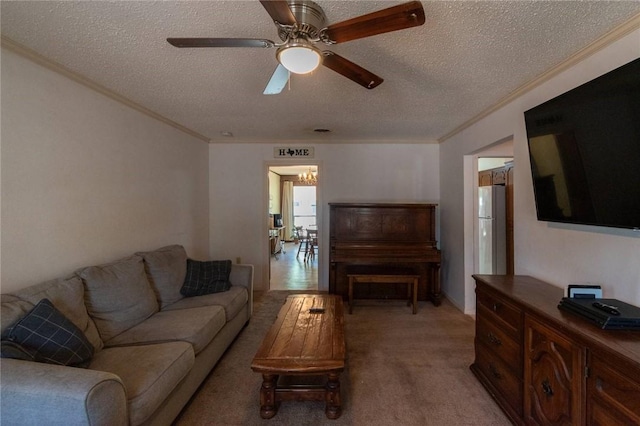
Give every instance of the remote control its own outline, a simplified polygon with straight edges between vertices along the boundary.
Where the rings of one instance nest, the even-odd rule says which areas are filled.
[[[325,308],[318,307],[316,308],[310,308],[309,311],[311,313],[323,313],[325,312]]]
[[[595,302],[591,305],[596,308],[606,312],[613,315],[620,315],[620,313],[617,308],[617,307],[600,302]]]

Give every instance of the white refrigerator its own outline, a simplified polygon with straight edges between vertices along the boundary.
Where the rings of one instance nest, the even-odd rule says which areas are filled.
[[[478,188],[479,198],[478,202],[479,256],[479,274],[506,274],[506,205],[505,186],[495,185],[492,186],[484,186]]]

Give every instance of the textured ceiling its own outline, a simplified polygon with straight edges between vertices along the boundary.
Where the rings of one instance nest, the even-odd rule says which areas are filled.
[[[426,25],[331,46],[331,50],[386,79],[374,90],[365,89],[325,67],[305,76],[292,75],[291,84],[281,94],[268,96],[261,94],[276,66],[275,49],[234,48],[178,49],[166,43],[166,37],[239,37],[277,39],[276,28],[259,1],[106,1],[1,1],[0,6],[2,35],[142,106],[216,142],[309,142],[388,141],[407,142],[434,141],[446,134],[640,12],[639,1],[423,1],[426,17]],[[316,1],[324,9],[329,24],[402,3],[395,1]],[[331,129],[331,133],[314,133],[315,128]],[[221,132],[232,132],[233,137],[223,136]]]

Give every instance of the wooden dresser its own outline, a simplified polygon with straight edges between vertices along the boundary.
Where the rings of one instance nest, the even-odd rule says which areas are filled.
[[[470,368],[514,424],[543,425],[640,425],[640,332],[602,330],[576,315],[559,310],[556,306],[565,293],[562,289],[528,276],[475,275],[477,300],[476,321],[475,360]]]
[[[348,274],[356,270],[359,275],[370,270],[373,275],[380,271],[419,275],[418,300],[430,300],[436,305],[440,305],[441,299],[439,273],[440,269],[441,255],[437,247],[435,226],[437,205],[433,204],[365,203],[330,203],[330,254],[329,289],[330,293],[339,294],[346,298],[348,294]],[[396,286],[365,284],[357,287],[356,298],[406,298],[406,284]]]

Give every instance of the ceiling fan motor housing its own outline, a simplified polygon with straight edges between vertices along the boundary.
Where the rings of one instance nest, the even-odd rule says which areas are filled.
[[[324,12],[320,6],[314,2],[309,0],[292,0],[288,2],[289,7],[297,22],[297,27],[298,33],[305,35],[309,40],[319,40],[319,31],[325,28],[326,17]],[[288,28],[279,27],[279,36],[284,42],[291,38],[292,34]]]

